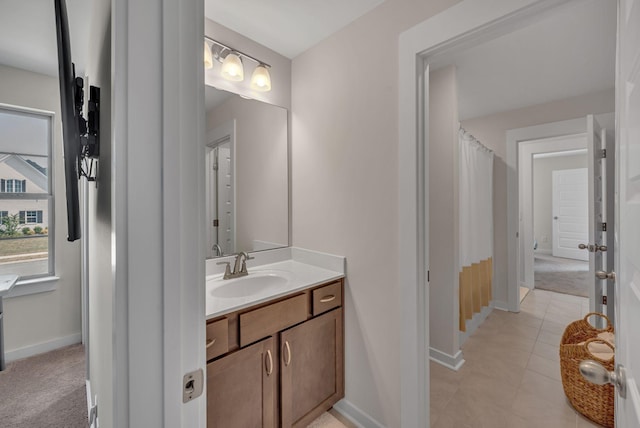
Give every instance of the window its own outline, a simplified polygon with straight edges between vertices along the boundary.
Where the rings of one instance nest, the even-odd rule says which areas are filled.
[[[27,224],[42,223],[43,215],[43,210],[38,210],[36,211],[19,211],[19,224]]]
[[[21,193],[26,192],[26,180],[6,179],[0,179],[0,192],[5,193]]]
[[[50,173],[52,162],[51,156],[52,146],[52,122],[53,118],[50,114],[0,105],[0,274],[18,274],[22,280],[42,276],[53,276],[53,235],[49,232],[53,230],[53,189],[52,177]]]

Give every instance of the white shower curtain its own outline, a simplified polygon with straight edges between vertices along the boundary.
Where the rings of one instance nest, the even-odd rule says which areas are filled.
[[[459,255],[460,267],[459,271],[460,281],[459,289],[460,303],[460,330],[466,331],[466,321],[472,318],[474,313],[480,312],[483,306],[488,306],[491,299],[493,242],[493,153],[470,134],[461,128],[459,132]]]

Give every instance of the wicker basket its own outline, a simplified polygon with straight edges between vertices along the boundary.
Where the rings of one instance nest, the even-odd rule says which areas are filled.
[[[613,332],[613,327],[610,321],[605,315],[597,313],[588,313],[584,319],[573,322],[567,326],[562,337],[560,347],[560,363],[563,388],[568,399],[575,409],[591,420],[605,427],[614,427],[614,386],[610,384],[604,385],[597,385],[589,382],[582,377],[579,370],[579,363],[589,359],[599,362],[609,371],[613,371],[615,365],[614,358],[603,360],[593,355],[588,348],[589,343],[602,343],[614,350],[613,346],[609,343],[596,337],[601,332]],[[593,315],[603,317],[607,322],[607,327],[603,329],[596,329],[586,320]]]

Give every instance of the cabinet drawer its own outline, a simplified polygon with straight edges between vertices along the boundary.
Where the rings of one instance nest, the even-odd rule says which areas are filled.
[[[206,326],[206,359],[209,360],[225,353],[228,352],[228,320],[225,318],[220,320],[208,323]]]
[[[240,326],[240,346],[243,347],[256,341],[285,329],[306,320],[308,312],[308,300],[307,295],[303,294],[245,313],[239,314]]]
[[[313,311],[313,315],[315,316],[322,313],[342,305],[342,293],[341,282],[336,282],[312,291]]]

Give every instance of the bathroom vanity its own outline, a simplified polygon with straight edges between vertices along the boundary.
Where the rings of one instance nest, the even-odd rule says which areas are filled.
[[[207,281],[207,321],[206,328],[207,346],[207,427],[304,427],[344,397],[344,367],[343,306],[344,284],[343,274],[291,260],[256,268],[243,278],[224,280],[219,275]]]

